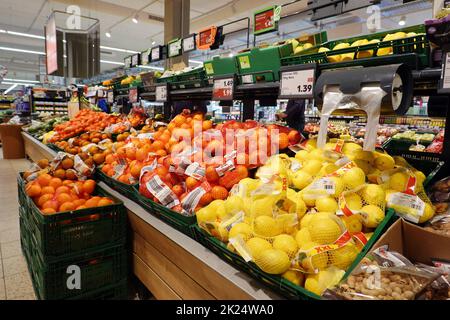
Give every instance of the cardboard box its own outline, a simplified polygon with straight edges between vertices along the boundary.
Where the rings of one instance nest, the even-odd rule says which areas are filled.
[[[407,222],[402,219],[398,219],[374,245],[372,251],[384,245],[388,245],[390,251],[395,251],[402,254],[412,262],[414,263],[419,262],[426,264],[431,265],[433,260],[445,260],[450,261],[450,238],[437,233],[426,230],[419,226]]]

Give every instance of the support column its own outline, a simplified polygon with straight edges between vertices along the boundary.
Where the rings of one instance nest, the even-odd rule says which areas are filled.
[[[435,17],[435,16],[444,6],[444,0],[433,0],[433,12],[432,16]]]
[[[190,0],[165,0],[164,27],[164,42],[167,43],[172,40],[176,38],[182,38],[188,36],[190,33]],[[188,54],[184,54],[184,55],[166,60],[166,68],[171,68],[174,64],[178,63],[183,62],[188,66]]]

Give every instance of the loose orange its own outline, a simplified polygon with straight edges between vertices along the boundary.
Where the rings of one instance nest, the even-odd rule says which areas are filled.
[[[191,191],[200,185],[200,182],[194,178],[190,177],[187,177],[185,182],[188,190]]]
[[[278,138],[279,144],[279,149],[281,150],[286,149],[289,145],[289,139],[288,135],[284,133],[280,133]]]
[[[66,202],[62,204],[61,204],[59,208],[59,212],[63,212],[75,210],[76,208],[76,206],[71,202]]]
[[[26,192],[28,196],[33,197],[37,197],[41,195],[42,189],[39,184],[35,183],[28,183],[26,187]]]
[[[213,124],[211,120],[206,120],[208,121],[203,121],[202,126],[203,131],[205,131],[211,129],[213,126]]]
[[[59,206],[58,202],[55,200],[50,200],[46,201],[42,206],[42,209],[45,209],[50,208],[54,210],[55,211],[57,211],[59,207]]]
[[[110,199],[106,197],[103,198],[98,201],[98,206],[105,206],[113,204],[113,201]]]
[[[224,200],[228,197],[228,193],[227,189],[221,186],[214,186],[211,190],[211,194],[213,199],[216,200],[221,199],[219,200]]]
[[[70,188],[67,186],[63,186],[65,185],[58,187],[55,191],[54,193],[58,195],[58,194],[65,193],[67,194],[70,193]]]
[[[63,169],[68,169],[73,168],[74,162],[73,160],[67,157],[63,160],[62,160],[61,164]]]
[[[214,166],[207,166],[206,170],[205,171],[205,176],[208,182],[214,183],[218,182],[220,177],[219,176]]]
[[[114,162],[115,160],[115,156],[112,154],[110,154],[105,157],[105,162],[108,164],[110,164]]]
[[[37,181],[41,187],[43,187],[48,186],[52,178],[52,176],[46,173],[42,173],[44,174],[39,175],[37,179]]]
[[[145,161],[147,157],[147,153],[148,153],[144,148],[144,147],[141,148],[136,151],[136,152],[135,156],[136,160],[141,161]]]
[[[211,192],[207,192],[201,197],[198,205],[202,207],[206,206],[214,200],[214,198],[212,196]]]
[[[38,207],[42,207],[44,203],[52,199],[53,197],[53,195],[51,194],[45,194],[40,196],[37,202]]]
[[[41,193],[42,194],[54,194],[55,192],[55,188],[54,188],[51,186],[46,186],[42,188]]]
[[[55,209],[51,208],[46,208],[41,210],[42,214],[52,214],[56,213]]]
[[[126,158],[130,160],[135,160],[136,158],[136,148],[132,147],[133,148],[127,148],[126,151]]]
[[[41,169],[43,169],[47,167],[48,167],[49,163],[48,159],[42,159],[38,161],[37,164]]]
[[[105,160],[105,154],[103,153],[96,153],[98,154],[94,154],[93,158],[94,162],[98,165],[102,164]]]
[[[162,141],[156,140],[158,141],[153,142],[152,146],[153,150],[157,151],[158,150],[164,149],[165,145]]]
[[[140,164],[136,163],[138,164],[133,165],[131,168],[130,172],[133,177],[137,179],[138,178],[139,178],[141,170],[143,166],[144,165]]]
[[[82,189],[84,193],[92,194],[95,189],[96,183],[94,180],[90,179],[85,181],[84,181]]]
[[[81,205],[75,208],[77,209],[74,210],[80,210],[88,208],[84,205]]]
[[[74,204],[76,208],[80,206],[85,204],[86,200],[84,199],[79,199],[74,201],[73,200],[73,204]]]
[[[85,205],[88,208],[97,207],[100,200],[100,197],[93,197],[89,199],[85,202],[84,206]]]
[[[60,205],[67,202],[71,202],[72,200],[72,196],[66,193],[61,193],[56,196],[56,199]]]
[[[61,186],[63,182],[62,181],[60,178],[52,178],[49,184],[49,186],[51,186],[56,189],[60,186]]]

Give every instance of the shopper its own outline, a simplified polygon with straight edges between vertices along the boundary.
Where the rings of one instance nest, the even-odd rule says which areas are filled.
[[[297,130],[302,133],[305,126],[305,100],[301,99],[295,100],[292,99],[288,101],[287,107],[285,112],[283,113],[276,114],[276,118],[279,120],[285,120],[290,128]]]

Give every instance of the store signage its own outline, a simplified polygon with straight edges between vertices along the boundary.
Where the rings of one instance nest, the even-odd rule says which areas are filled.
[[[129,102],[132,103],[136,103],[138,100],[138,88],[130,88],[129,91]]]
[[[450,93],[450,52],[448,52],[443,55],[444,59],[443,58],[444,63],[442,69],[441,80],[440,78],[439,84],[438,93],[442,94],[445,93]]]
[[[182,40],[183,52],[188,52],[196,50],[196,36],[197,35],[193,34],[186,38],[185,38]]]
[[[175,39],[168,43],[168,57],[170,58],[178,56],[182,54],[182,39]]]
[[[131,56],[131,67],[135,67],[139,65],[140,65],[140,53],[138,53]]]
[[[217,33],[217,27],[213,26],[210,27],[199,32],[198,36],[196,40],[197,44],[197,48],[201,50],[207,50],[214,44],[216,35]]]
[[[281,70],[280,85],[280,89],[279,98],[289,99],[290,98],[313,98],[314,94],[314,88],[316,72],[316,64],[306,64],[303,65],[284,67]]]
[[[156,86],[155,91],[155,98],[156,102],[167,102],[168,100],[168,87],[167,83],[163,84],[160,84]]]
[[[53,14],[49,19],[45,27],[45,31],[46,35],[45,39],[46,59],[47,74],[51,74],[58,70],[58,58],[57,41],[56,26],[55,17]]]
[[[254,34],[257,35],[278,30],[278,23],[280,19],[281,15],[281,6],[274,6],[258,11],[254,13]]]
[[[130,68],[131,66],[131,56],[127,56],[129,57],[125,57],[124,60],[124,68]]]
[[[151,50],[151,60],[152,62],[161,60],[163,57],[163,53],[162,46],[156,46],[158,47],[153,47]]]
[[[218,101],[226,101],[233,100],[234,96],[235,86],[235,77],[233,76],[222,76],[220,77],[214,78],[213,85],[213,100]]]
[[[149,64],[150,60],[151,49],[149,49],[147,50],[142,52],[141,55],[141,63],[139,64],[144,65],[145,65]]]

